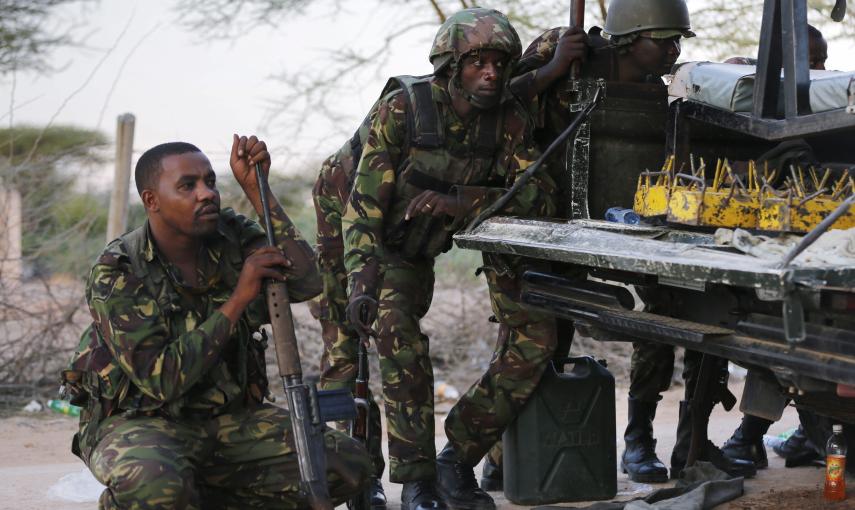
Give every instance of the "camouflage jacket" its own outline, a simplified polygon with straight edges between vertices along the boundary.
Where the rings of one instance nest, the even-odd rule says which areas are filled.
[[[343,240],[341,228],[341,218],[353,184],[353,180],[362,149],[362,141],[366,138],[373,117],[376,112],[376,103],[354,135],[336,152],[324,160],[313,188],[312,195],[316,213],[317,227],[317,250],[318,262],[321,270],[330,270],[343,260]]]
[[[156,412],[178,418],[187,412],[214,413],[247,405],[250,399],[260,401],[267,391],[263,343],[253,339],[252,334],[268,321],[266,306],[261,296],[251,303],[235,326],[218,309],[232,294],[247,254],[265,243],[265,232],[258,224],[226,208],[222,210],[217,235],[206,243],[200,253],[197,272],[202,285],[192,287],[184,281],[179,271],[159,253],[147,224],[110,243],[92,267],[85,293],[94,322],[83,336],[68,372],[81,372],[86,407],[81,416],[81,425],[95,424],[109,416],[120,413]],[[292,301],[308,300],[320,291],[320,284],[310,247],[281,209],[277,208],[271,213],[276,235],[293,264],[289,272],[288,289]],[[81,447],[91,446],[91,439],[81,436]]]
[[[416,170],[437,182],[436,175],[443,175],[440,184],[451,186],[443,192],[455,194],[470,207],[454,218],[440,218],[440,224],[424,230],[434,232],[438,229],[450,248],[451,236],[471,218],[504,193],[517,176],[536,160],[539,154],[531,139],[527,110],[512,97],[492,110],[486,110],[465,124],[454,111],[444,81],[431,76],[429,93],[437,113],[442,146],[429,150],[419,148],[406,139],[407,123],[418,122],[422,118],[419,112],[408,119],[407,99],[402,91],[392,92],[381,100],[364,146],[347,208],[343,217],[345,264],[349,277],[350,295],[376,292],[379,265],[388,251],[399,251],[408,231],[418,222],[405,222],[402,213],[413,197],[406,193],[405,172]],[[502,212],[511,215],[553,215],[555,184],[545,173],[538,173],[511,201]],[[488,122],[483,119],[489,116],[498,121],[497,139],[492,154],[478,153],[481,144],[479,138]],[[458,168],[454,175],[449,174],[449,168]]]

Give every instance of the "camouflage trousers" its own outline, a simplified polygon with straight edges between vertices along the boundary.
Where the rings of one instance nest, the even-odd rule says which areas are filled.
[[[299,472],[288,411],[269,405],[264,405],[259,408],[202,419],[174,420],[158,416],[110,417],[100,426],[97,442],[87,463],[96,479],[107,487],[99,500],[100,509],[184,509],[307,508],[307,502],[299,494]],[[367,482],[369,467],[368,458],[362,445],[343,434],[330,430],[326,434],[329,489],[333,500],[340,503],[358,493]]]
[[[435,478],[435,464],[433,371],[429,355],[429,339],[421,330],[419,322],[426,315],[431,303],[434,284],[433,259],[407,260],[388,252],[381,266],[382,282],[379,293],[376,346],[379,354],[385,412],[387,421],[390,473],[390,481],[398,483]]]
[[[650,403],[656,403],[662,398],[661,393],[669,389],[674,369],[675,354],[673,346],[656,342],[633,341],[633,351],[631,359],[630,384],[629,395],[633,398]],[[699,351],[686,350],[684,354],[684,368],[682,374],[685,385],[685,399],[689,401],[694,393],[696,385],[702,355]],[[727,381],[727,361],[721,358],[716,358],[715,377],[719,380]]]
[[[339,264],[323,265],[320,272],[325,287],[320,299],[320,319],[324,349],[321,362],[321,387],[325,389],[347,389],[354,393],[358,367],[358,338],[348,328],[344,327],[344,312],[347,302],[346,286],[347,279],[343,264],[339,259]],[[382,434],[380,410],[369,390],[368,394],[369,416],[368,442],[367,447],[372,464],[372,477],[381,478],[385,467],[381,448]]]
[[[504,258],[490,254],[484,254],[485,264],[482,268],[488,283],[492,308],[500,324],[497,342],[487,371],[468,390],[451,410],[445,422],[445,432],[462,462],[474,466],[490,449],[490,456],[501,466],[501,437],[508,424],[515,418],[536,388],[557,347],[556,321],[547,314],[524,309],[520,305],[520,289],[518,276],[526,269],[533,268],[534,262],[517,258]]]

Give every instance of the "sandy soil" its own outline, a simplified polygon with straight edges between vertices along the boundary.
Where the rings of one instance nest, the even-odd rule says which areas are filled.
[[[94,499],[80,503],[71,502],[49,494],[49,490],[64,476],[83,473],[84,467],[69,451],[70,438],[76,427],[76,419],[45,412],[36,414],[21,414],[0,419],[0,478],[4,483],[0,484],[0,508],[26,510],[65,510],[92,509],[97,507]],[[783,461],[770,452],[770,468],[760,472],[756,479],[747,481],[745,496],[720,508],[734,510],[788,508],[807,510],[815,508],[855,508],[855,500],[827,507],[821,500],[821,484],[824,474],[821,469],[811,467],[791,469],[784,469]],[[658,440],[657,454],[667,463],[674,441],[678,404],[682,394],[682,387],[667,392],[661,405],[655,422]],[[735,411],[728,413],[717,407],[710,424],[710,437],[720,445],[739,423],[740,415]],[[619,495],[623,500],[641,496],[663,486],[632,483],[623,475],[618,475]],[[626,399],[624,391],[617,391],[617,428],[620,436],[626,424]],[[788,409],[782,420],[774,425],[770,433],[777,434],[797,425],[797,417],[794,409]],[[386,484],[391,508],[398,508],[400,500],[400,485]],[[442,425],[443,415],[437,415],[437,447],[441,448],[445,441]],[[494,494],[500,508],[519,508],[507,502],[501,494]],[[450,403],[439,403],[438,411],[448,410]],[[618,455],[622,448],[622,438],[616,437]],[[733,384],[732,389],[738,395],[741,388]],[[585,506],[578,502],[573,506]]]

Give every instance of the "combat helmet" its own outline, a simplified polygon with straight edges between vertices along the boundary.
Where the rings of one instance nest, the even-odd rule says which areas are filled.
[[[460,89],[459,78],[459,66],[462,58],[473,51],[486,50],[499,50],[509,55],[510,60],[501,81],[504,91],[510,79],[513,66],[520,57],[522,51],[520,38],[508,19],[504,14],[496,10],[484,8],[469,8],[457,12],[448,18],[439,28],[430,51],[429,59],[434,68],[434,75],[448,68],[452,69],[452,77],[448,86]],[[467,100],[479,108],[490,108],[496,101],[486,101],[476,95],[464,94]]]
[[[610,36],[613,42],[632,40],[635,37],[627,37],[642,32],[651,32],[653,38],[667,38],[679,35],[687,38],[696,36],[691,30],[688,8],[684,0],[612,0],[609,4],[605,25],[603,32]]]

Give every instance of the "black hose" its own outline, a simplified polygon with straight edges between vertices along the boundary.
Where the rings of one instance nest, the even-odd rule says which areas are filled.
[[[586,120],[598,103],[600,98],[601,92],[603,87],[601,85],[597,87],[590,103],[582,110],[577,115],[567,128],[560,134],[556,138],[533,164],[527,168],[523,175],[515,181],[509,190],[492,204],[483,211],[474,219],[468,224],[464,231],[468,232],[472,230],[507,204],[510,200],[517,192],[533,175],[540,167],[547,158],[573,133],[577,130],[584,120]]]

